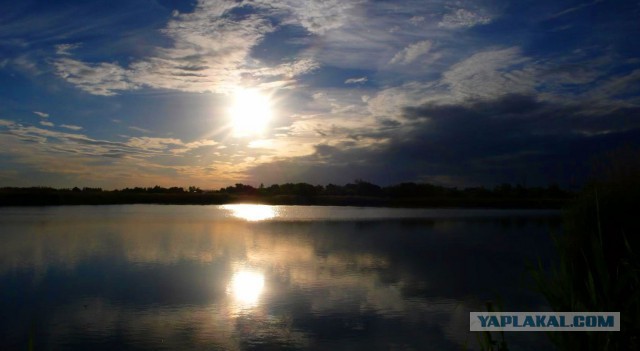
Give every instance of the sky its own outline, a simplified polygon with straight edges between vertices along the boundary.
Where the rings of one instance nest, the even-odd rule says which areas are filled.
[[[425,182],[447,186],[493,186],[501,183],[575,186],[586,179],[594,157],[622,147],[640,147],[640,5],[640,1],[489,0],[485,1],[275,0],[230,1],[128,0],[37,0],[0,1],[0,151],[0,186],[102,187],[107,189],[137,186],[197,186],[209,190],[241,182],[254,185],[293,182],[344,184],[359,179],[383,185],[405,182]]]

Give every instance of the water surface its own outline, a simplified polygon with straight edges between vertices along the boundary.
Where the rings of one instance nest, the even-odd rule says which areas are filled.
[[[297,206],[180,206],[124,205],[0,209],[0,311],[1,343],[9,349],[26,348],[31,343],[38,349],[154,349],[260,350],[264,349],[365,350],[459,350],[464,344],[474,350],[476,335],[468,332],[469,311],[483,310],[484,300],[500,298],[506,311],[546,311],[545,302],[527,287],[524,260],[550,260],[550,233],[560,231],[557,211],[409,209]],[[508,334],[511,349],[533,350],[548,346],[543,333]]]

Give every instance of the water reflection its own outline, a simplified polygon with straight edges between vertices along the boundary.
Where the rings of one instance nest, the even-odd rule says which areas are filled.
[[[264,275],[260,272],[248,270],[244,270],[235,273],[232,278],[229,288],[229,292],[238,304],[240,308],[247,308],[256,306],[264,287]]]
[[[276,211],[274,206],[265,205],[249,204],[231,204],[219,206],[224,210],[231,211],[232,216],[249,221],[260,221],[270,219],[276,217]]]
[[[524,258],[546,253],[551,223],[548,218],[517,221],[506,219],[463,220],[459,219],[362,221],[236,221],[219,214],[233,212],[233,207],[81,207],[49,209],[21,209],[7,215],[0,210],[0,287],[0,311],[0,337],[12,349],[24,348],[31,333],[35,333],[36,349],[302,349],[423,349],[425,344],[440,350],[452,350],[476,339],[468,334],[468,312],[499,293],[511,310],[541,310],[540,302],[520,287]],[[545,349],[540,344],[510,340],[515,349]],[[522,333],[521,338],[545,338],[535,333]],[[238,208],[254,208],[261,205],[242,205]],[[291,209],[277,207],[285,213]]]

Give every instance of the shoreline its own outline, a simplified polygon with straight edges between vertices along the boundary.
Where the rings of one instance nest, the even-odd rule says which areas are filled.
[[[0,194],[0,207],[64,206],[73,205],[114,205],[137,204],[194,205],[219,205],[243,203],[247,204],[317,206],[348,206],[371,207],[410,208],[478,208],[501,209],[560,209],[569,203],[572,199],[536,198],[467,198],[445,197],[396,198],[384,197],[349,196],[305,196],[285,195],[269,196],[247,195],[236,195],[209,193],[159,194],[132,194],[108,192],[90,193],[55,192],[53,193],[8,193]]]

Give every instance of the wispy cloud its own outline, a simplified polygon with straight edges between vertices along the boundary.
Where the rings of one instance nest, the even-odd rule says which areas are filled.
[[[523,56],[518,46],[509,48],[490,50],[479,52],[456,64],[443,74],[442,83],[448,85],[453,96],[460,98],[492,98],[509,93],[529,93],[533,91],[536,85],[535,76],[535,69],[530,58]]]
[[[42,118],[48,118],[49,116],[49,114],[44,112],[36,111],[34,111],[32,112]]]
[[[594,99],[602,100],[604,102],[614,100],[623,100],[635,105],[640,105],[640,98],[636,97],[630,97],[631,95],[640,93],[640,69],[637,69],[627,74],[613,76],[603,81],[587,93],[587,95]]]
[[[117,90],[130,90],[140,88],[140,85],[132,82],[131,76],[131,72],[114,63],[107,63],[89,64],[70,58],[65,57],[57,59],[54,64],[59,76],[80,89],[95,95],[115,95]]]
[[[605,0],[594,0],[594,1],[587,3],[583,3],[579,5],[572,7],[566,9],[556,13],[549,16],[549,19],[552,19],[560,17],[565,15],[571,13],[581,10],[581,9],[595,5],[604,1]]]
[[[60,127],[76,131],[82,130],[83,128],[83,127],[75,125],[63,124],[61,124]]]
[[[154,132],[148,129],[143,128],[135,126],[129,126],[128,129],[136,131],[147,134],[153,134]]]
[[[455,29],[456,28],[469,28],[474,26],[487,24],[492,22],[493,18],[489,15],[483,14],[466,9],[461,8],[453,11],[443,16],[442,20],[438,23],[440,27]]]
[[[14,67],[19,71],[27,73],[34,76],[40,75],[43,72],[39,66],[38,62],[35,58],[28,54],[24,54],[10,60],[8,64]]]
[[[358,78],[350,78],[344,81],[346,82],[343,83],[348,84],[359,84],[364,83],[368,81],[368,78],[366,77],[360,77]]]
[[[73,133],[44,129],[32,126],[26,126],[9,120],[0,120],[0,126],[6,128],[5,134],[16,136],[23,141],[40,143],[46,141],[49,147],[54,147],[58,150],[76,154],[83,154],[93,156],[104,156],[108,157],[116,153],[133,158],[163,155],[179,154],[206,146],[219,145],[214,140],[204,139],[186,143],[176,138],[131,137],[123,141],[112,141],[95,139],[82,134]],[[69,125],[61,125],[61,127],[73,130],[79,130],[83,127]],[[41,121],[40,124],[51,126],[45,121]]]
[[[0,153],[9,156],[13,161],[47,174],[68,175],[106,184],[119,184],[118,178],[124,173],[132,175],[130,182],[134,184],[152,180],[165,184],[175,184],[175,173],[185,173],[185,180],[204,176],[204,167],[192,163],[194,153],[208,154],[203,151],[219,144],[215,140],[203,139],[187,142],[174,138],[130,137],[122,141],[111,141],[92,138],[83,134],[51,130],[0,119]],[[165,176],[174,172],[173,178]]]
[[[310,32],[316,34],[323,34],[330,30],[339,28],[349,21],[351,17],[349,12],[356,6],[364,2],[364,0],[327,0],[323,1],[307,0],[258,0],[254,2],[284,17],[283,24],[298,24],[302,26]]]
[[[426,55],[430,50],[432,46],[432,42],[428,40],[424,40],[410,45],[399,52],[390,60],[390,64],[408,64],[413,62],[422,56]]]
[[[409,22],[416,26],[421,24],[425,22],[425,18],[422,16],[414,16],[409,19]]]
[[[377,94],[366,101],[368,112],[378,118],[389,120],[395,120],[401,118],[402,110],[408,106],[418,106],[438,97],[437,82],[432,82],[426,83],[412,81],[414,82],[408,82],[400,86],[393,87],[389,87],[378,92]]]
[[[200,0],[193,13],[178,13],[170,19],[163,32],[173,40],[173,47],[158,47],[149,57],[133,62],[127,67],[114,63],[90,63],[69,57],[70,46],[58,47],[59,57],[54,60],[54,65],[59,76],[86,92],[97,95],[113,95],[120,91],[138,89],[142,87],[161,88],[192,92],[228,92],[244,82],[259,83],[266,77],[270,82],[275,78],[288,79],[315,69],[318,65],[308,58],[302,58],[273,67],[262,67],[250,58],[252,48],[260,42],[266,34],[272,32],[274,28],[268,20],[257,15],[231,19],[228,12],[244,4],[230,1],[218,2]]]
[[[80,47],[82,45],[79,43],[75,43],[73,44],[60,44],[55,46],[56,52],[56,54],[65,56],[71,55],[71,51]]]
[[[313,59],[307,58],[300,58],[298,60],[277,65],[270,67],[266,67],[255,69],[245,72],[245,77],[249,77],[263,81],[258,85],[265,88],[273,88],[289,86],[295,83],[295,77],[304,74],[309,73],[319,68],[319,63]]]
[[[54,123],[47,121],[40,121],[39,124],[45,126],[49,127],[53,127],[55,126]]]

